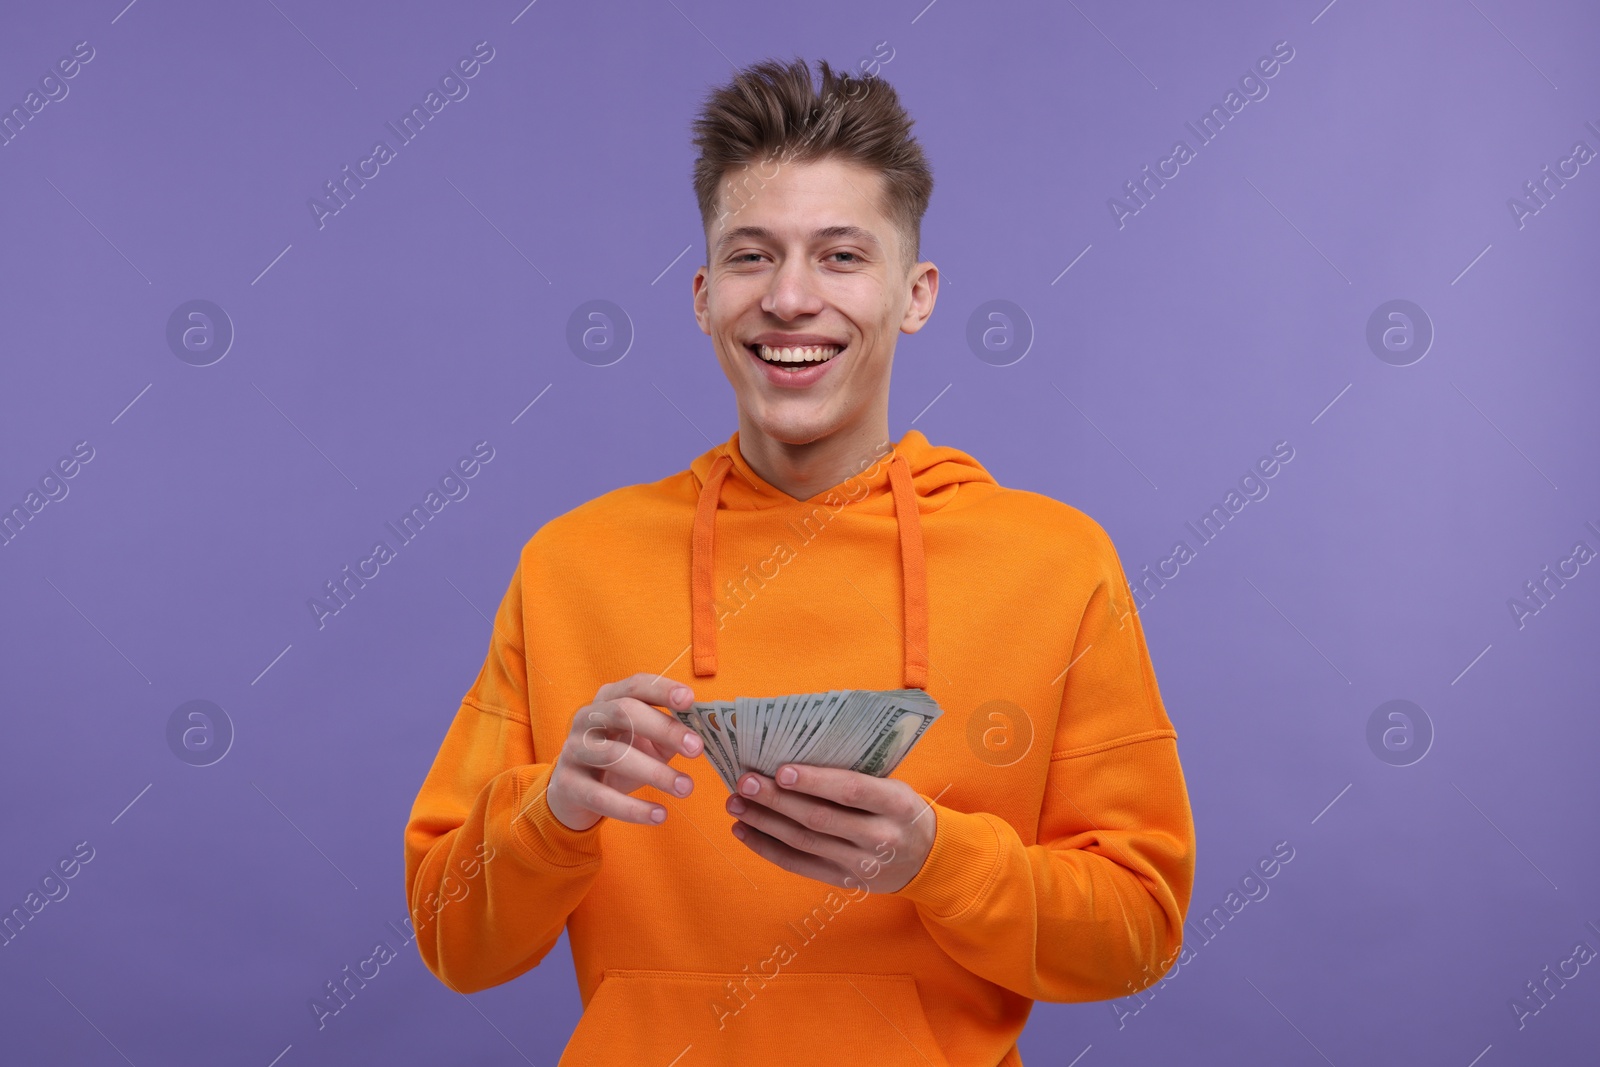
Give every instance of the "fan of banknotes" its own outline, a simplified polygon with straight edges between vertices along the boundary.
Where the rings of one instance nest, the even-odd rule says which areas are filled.
[[[673,710],[674,715],[703,739],[705,752],[730,792],[735,791],[739,776],[751,770],[770,777],[786,762],[848,769],[881,777],[889,775],[943,710],[923,689],[878,690],[847,690],[762,697],[739,697],[732,701],[695,703],[687,710]]]

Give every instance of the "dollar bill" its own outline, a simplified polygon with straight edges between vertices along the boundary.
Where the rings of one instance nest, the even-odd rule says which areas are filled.
[[[880,777],[889,776],[943,711],[934,700],[921,689],[835,690],[826,692],[737,698],[732,701],[702,702],[672,714],[701,737],[706,755],[729,791],[734,792],[740,775],[753,770],[770,777],[785,763],[802,763],[848,769]]]

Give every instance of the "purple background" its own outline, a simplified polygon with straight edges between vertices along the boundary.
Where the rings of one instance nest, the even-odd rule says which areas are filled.
[[[938,179],[922,248],[944,271],[937,314],[898,350],[890,426],[970,451],[1002,482],[1071,502],[1106,526],[1133,581],[1280,440],[1295,458],[1144,607],[1143,623],[1179,743],[1200,839],[1192,919],[1209,911],[1280,840],[1295,858],[1146,1003],[1037,1004],[1021,1045],[1028,1064],[1482,1064],[1593,1062],[1600,1033],[1600,967],[1589,965],[1520,1030],[1508,1002],[1582,940],[1600,949],[1595,663],[1600,567],[1590,563],[1519,629],[1507,601],[1580,540],[1600,550],[1594,353],[1600,162],[1590,162],[1520,228],[1507,202],[1581,140],[1600,150],[1600,16],[1568,2],[1113,4],[834,3],[767,9],[726,2],[368,4],[111,2],[13,5],[0,35],[0,103],[9,110],[81,39],[96,55],[1,151],[0,505],[10,509],[81,439],[95,455],[0,553],[5,721],[1,910],[14,908],[80,840],[96,855],[0,954],[6,1061],[131,1064],[554,1063],[580,1012],[566,944],[518,981],[462,999],[427,973],[412,944],[319,1032],[307,1002],[405,918],[401,833],[419,784],[478,665],[520,546],[542,523],[603,491],[672,474],[736,428],[732,393],[691,314],[689,280],[703,257],[688,126],[703,95],[738,63],[798,55],[851,67],[876,53],[911,112]],[[396,560],[319,631],[306,603],[484,438],[496,457]],[[483,39],[496,51],[469,86],[320,230],[306,203]],[[1282,39],[1295,50],[1268,88],[1120,229],[1107,204]],[[1395,367],[1367,345],[1367,318],[1392,298],[1420,304],[1437,333],[1424,359]],[[220,304],[237,333],[224,359],[200,368],[176,358],[167,319],[193,298]],[[195,768],[168,747],[168,718],[195,698],[219,704],[236,734],[223,760]],[[624,308],[634,336],[625,358],[597,367],[568,348],[568,316],[597,297]],[[1371,715],[1394,698],[1418,704],[1435,737],[1421,762],[1392,766],[1366,740]],[[1022,307],[1033,342],[1021,361],[998,367],[968,347],[968,319],[992,298]]]

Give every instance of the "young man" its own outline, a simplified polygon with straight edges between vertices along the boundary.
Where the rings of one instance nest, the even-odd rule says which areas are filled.
[[[423,960],[447,987],[465,994],[509,981],[538,965],[566,928],[585,1010],[560,1064],[742,1064],[1021,1065],[1015,1043],[1033,1003],[1122,997],[1156,982],[1177,957],[1194,874],[1194,832],[1176,744],[1117,552],[1101,527],[1081,511],[1038,494],[1000,487],[974,458],[910,431],[891,444],[886,412],[897,334],[918,332],[934,310],[939,271],[917,255],[933,179],[892,87],[821,68],[820,90],[799,62],[757,64],[711,95],[697,123],[695,180],[708,254],[693,280],[694,312],[736,394],[739,430],[668,479],[614,490],[544,524],[526,544],[495,621],[485,666],[465,696],[418,796],[405,832],[407,890]],[[922,687],[944,711],[890,777],[787,764],[771,778],[748,772],[730,797],[673,709],[740,696]]]

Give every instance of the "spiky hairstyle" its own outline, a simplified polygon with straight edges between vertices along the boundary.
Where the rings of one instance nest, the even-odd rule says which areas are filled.
[[[826,60],[819,60],[820,86],[814,86],[809,65],[798,57],[788,64],[773,60],[761,61],[738,72],[730,82],[711,91],[693,125],[694,143],[699,152],[693,168],[694,189],[709,243],[713,223],[731,218],[776,171],[770,167],[836,158],[875,170],[883,175],[883,211],[898,231],[906,271],[920,259],[920,227],[934,187],[931,168],[910,129],[913,123],[892,87],[878,74],[860,77],[832,69]],[[752,164],[760,165],[745,173],[739,189],[728,173]],[[719,213],[718,191],[725,192]]]

